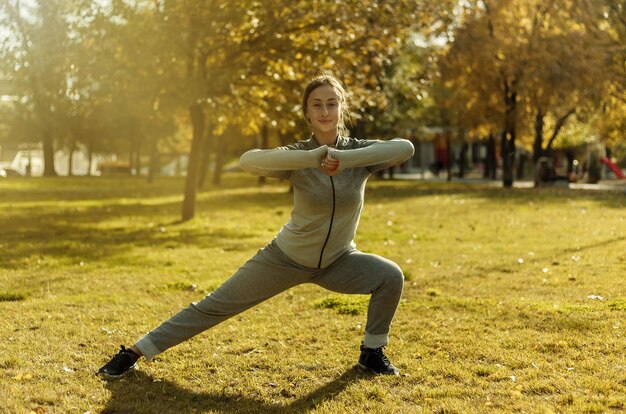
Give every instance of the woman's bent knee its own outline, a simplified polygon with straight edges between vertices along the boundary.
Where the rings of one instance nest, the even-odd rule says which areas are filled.
[[[397,264],[392,262],[392,263],[386,273],[386,280],[389,285],[397,287],[402,288],[404,283],[404,275],[402,270]]]
[[[403,286],[405,280],[404,275],[401,269],[398,269],[398,271],[393,273],[393,275],[392,277],[395,283],[401,286]]]

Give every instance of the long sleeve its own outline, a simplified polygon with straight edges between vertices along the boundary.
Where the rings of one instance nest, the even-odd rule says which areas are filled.
[[[400,164],[413,156],[414,152],[413,144],[408,140],[400,138],[396,138],[389,141],[367,141],[369,145],[357,149],[345,150],[329,149],[330,156],[339,160],[339,170],[357,167],[366,167],[372,172],[380,170]]]
[[[290,149],[286,147],[264,150],[256,149],[248,151],[240,157],[240,165],[242,169],[254,175],[271,176],[282,178],[287,178],[289,171],[308,168],[317,168],[326,155],[328,150],[327,146],[321,146],[312,150],[306,150]]]

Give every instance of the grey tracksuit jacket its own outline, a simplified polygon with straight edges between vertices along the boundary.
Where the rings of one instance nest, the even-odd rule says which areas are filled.
[[[289,222],[281,229],[276,238],[276,243],[280,249],[295,261],[308,267],[325,268],[345,252],[355,247],[354,238],[363,206],[365,182],[371,173],[403,162],[412,156],[414,151],[412,142],[402,139],[395,139],[390,141],[360,140],[352,138],[339,137],[334,148],[319,145],[313,137],[288,146],[269,150],[250,150],[241,157],[240,164],[243,169],[255,174],[289,179],[294,189],[294,205]],[[339,160],[340,174],[330,178],[317,169],[328,151],[333,158]]]

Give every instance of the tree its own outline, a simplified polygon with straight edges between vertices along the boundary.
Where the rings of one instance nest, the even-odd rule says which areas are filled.
[[[608,144],[612,146],[620,146],[626,149],[626,99],[623,94],[626,89],[626,68],[624,64],[626,60],[626,4],[621,0],[595,0],[590,3],[595,7],[595,13],[591,14],[580,13],[586,28],[594,33],[601,29],[604,36],[601,41],[608,52],[604,61],[604,65],[598,65],[606,74],[606,87],[597,111],[592,121],[600,137]]]
[[[163,4],[155,1],[149,9],[144,5],[138,8],[124,2],[113,2],[109,9],[95,8],[87,1],[84,13],[89,14],[91,22],[76,29],[81,39],[77,47],[83,46],[89,50],[79,50],[76,57],[81,63],[82,73],[90,88],[87,95],[89,105],[106,111],[111,123],[124,125],[108,137],[106,147],[127,151],[129,164],[138,175],[142,169],[142,154],[149,154],[149,180],[154,177],[159,164],[159,146],[176,131],[179,120],[178,111],[182,99],[177,76],[176,54],[173,46],[175,39],[162,33],[164,27]]]
[[[592,26],[592,30],[584,29],[585,20],[592,16],[600,16],[599,10],[589,3],[560,2],[546,12],[542,29],[538,35],[540,39],[533,55],[533,61],[529,70],[526,94],[527,113],[534,113],[535,138],[533,144],[533,159],[535,163],[546,151],[550,152],[567,121],[575,114],[592,113],[596,111],[606,89],[607,71],[599,62],[606,61],[611,54],[606,45],[608,39],[598,23]],[[552,119],[553,131],[545,146],[543,136],[545,120],[548,116]]]
[[[539,156],[543,150],[543,135],[546,116],[554,120],[554,129],[547,145],[550,149],[566,121],[576,112],[593,110],[606,87],[606,77],[599,62],[605,62],[611,54],[606,42],[605,25],[597,18],[605,14],[597,2],[575,2],[568,0],[549,2],[518,0],[508,2],[483,0],[467,2],[459,6],[458,18],[452,26],[449,48],[441,64],[444,86],[451,89],[454,100],[464,102],[466,115],[459,118],[461,123],[473,129],[480,128],[501,131],[501,150],[503,165],[503,183],[506,188],[513,183],[513,162],[517,138],[528,131],[524,122],[527,112],[535,115],[535,157]]]
[[[346,5],[331,1],[286,3],[276,0],[248,5],[246,14],[240,13],[244,7],[238,2],[185,4],[181,2],[167,3],[164,12],[171,16],[179,16],[175,19],[187,44],[185,84],[192,85],[197,95],[192,97],[189,104],[194,133],[192,140],[183,211],[183,221],[193,217],[200,159],[196,152],[201,150],[204,136],[205,112],[200,109],[212,108],[210,124],[219,130],[240,121],[253,130],[260,131],[263,124],[269,121],[268,113],[275,112],[298,114],[299,106],[288,107],[289,97],[298,95],[304,78],[323,68],[342,68],[344,81],[358,97],[356,117],[360,119],[366,104],[370,106],[378,104],[373,98],[382,96],[380,86],[382,76],[402,38],[414,24],[420,11],[413,2],[397,1],[395,10],[371,1],[360,1]],[[252,121],[242,122],[241,113],[251,116]],[[366,65],[359,56],[367,56]],[[246,112],[234,110],[245,107]]]
[[[67,12],[68,2],[63,0],[47,1],[35,1],[35,7],[29,8],[27,18],[19,1],[1,0],[0,6],[8,18],[8,24],[14,36],[4,46],[11,50],[6,56],[12,61],[13,71],[9,76],[19,94],[23,97],[24,104],[32,115],[32,133],[40,136],[43,143],[44,161],[44,176],[55,176],[54,153],[55,133],[59,134],[63,125],[60,119],[66,99],[67,79],[65,75],[68,64],[66,59],[68,40],[63,15]]]

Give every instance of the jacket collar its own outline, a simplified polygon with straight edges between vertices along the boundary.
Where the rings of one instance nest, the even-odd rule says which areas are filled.
[[[328,147],[333,147],[337,149],[341,149],[345,147],[347,142],[348,138],[338,135],[336,140],[336,144],[334,146],[330,146]],[[309,144],[309,145],[312,149],[320,147],[319,143],[318,143],[313,134],[311,134],[310,138],[307,140]]]

